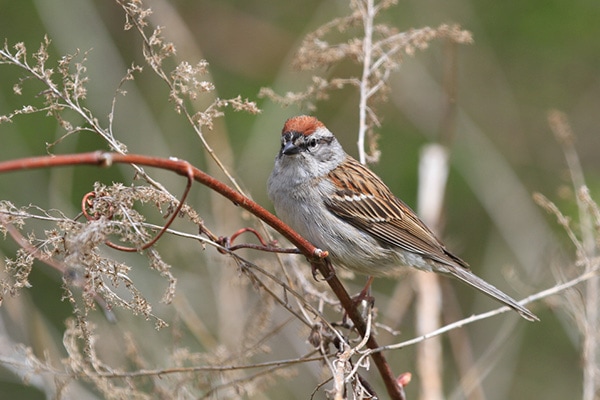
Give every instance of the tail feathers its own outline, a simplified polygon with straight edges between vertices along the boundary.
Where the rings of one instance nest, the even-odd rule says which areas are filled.
[[[487,282],[475,275],[467,269],[457,266],[449,269],[449,272],[452,276],[473,287],[492,298],[508,306],[519,313],[523,318],[529,321],[539,321],[539,318],[529,310],[522,306],[515,300]]]

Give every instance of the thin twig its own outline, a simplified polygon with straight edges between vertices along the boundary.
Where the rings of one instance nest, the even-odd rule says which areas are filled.
[[[356,2],[360,8],[363,22],[364,35],[363,40],[363,51],[362,74],[360,81],[359,91],[360,95],[359,100],[359,120],[358,143],[359,160],[361,164],[366,164],[365,138],[368,128],[367,118],[368,102],[373,90],[370,86],[373,39],[373,22],[375,15],[374,0],[357,0]]]
[[[367,351],[363,356],[364,358],[374,352],[377,352],[401,349],[419,343],[432,337],[438,336],[451,330],[460,328],[478,321],[490,318],[497,315],[507,312],[512,309],[507,306],[503,306],[484,313],[473,315],[440,328],[427,334],[399,343],[385,346]],[[593,268],[587,272],[575,278],[561,284],[559,284],[545,290],[529,296],[519,302],[522,306],[565,291],[581,283],[593,278],[597,277],[600,270],[600,260],[596,260]]]
[[[597,306],[600,298],[600,278],[588,280],[586,286],[584,316],[582,323],[583,342],[582,349],[582,356],[584,364],[583,371],[583,399],[590,400],[596,398],[600,384],[598,366],[599,357],[598,350],[598,329],[600,325],[600,313]],[[550,112],[548,117],[550,126],[563,150],[570,174],[575,194],[586,189],[586,183],[582,167],[574,143],[575,137],[568,123],[566,115],[555,110]],[[586,269],[592,268],[588,260],[596,255],[597,251],[592,218],[588,208],[581,196],[577,195],[576,200],[578,208],[581,238],[581,257],[585,259]]]

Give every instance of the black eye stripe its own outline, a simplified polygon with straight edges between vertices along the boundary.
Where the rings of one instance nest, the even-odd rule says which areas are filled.
[[[320,144],[328,144],[333,141],[333,137],[309,138],[300,132],[296,131],[287,131],[282,136],[282,148],[286,143],[291,142],[295,144],[304,150],[309,151],[310,148],[313,148]]]

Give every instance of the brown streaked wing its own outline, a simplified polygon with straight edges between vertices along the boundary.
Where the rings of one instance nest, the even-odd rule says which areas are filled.
[[[326,207],[337,216],[359,229],[370,234],[385,244],[399,247],[407,251],[413,252],[449,265],[468,266],[465,262],[448,252],[435,236],[407,205],[395,196],[375,174],[354,159],[348,156],[342,168],[338,167],[328,174],[338,189],[334,196],[325,200]]]

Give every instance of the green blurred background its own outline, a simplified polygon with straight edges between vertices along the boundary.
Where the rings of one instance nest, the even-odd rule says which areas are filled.
[[[401,30],[454,22],[473,33],[475,44],[457,46],[457,111],[444,218],[444,239],[478,274],[519,298],[554,285],[556,269],[570,276],[574,250],[553,220],[531,202],[531,193],[540,191],[576,218],[576,209],[563,154],[548,125],[547,111],[557,108],[567,114],[577,137],[576,147],[593,196],[597,193],[600,168],[598,122],[600,102],[600,4],[596,1],[401,1],[385,13],[384,20]],[[218,98],[241,96],[258,102],[264,113],[256,116],[230,111],[207,137],[249,194],[258,202],[270,208],[264,186],[279,144],[277,137],[285,118],[306,111],[281,107],[256,95],[266,85],[281,94],[304,87],[310,75],[294,72],[290,66],[302,36],[331,19],[349,13],[345,1],[306,1],[300,2],[175,0],[147,2],[154,11],[151,22],[164,27],[164,35],[177,46],[179,60],[207,59]],[[46,33],[52,39],[52,56],[86,51],[89,80],[86,106],[106,125],[114,92],[130,63],[143,63],[140,40],[133,31],[123,32],[124,13],[114,2],[103,0],[0,0],[0,37],[9,43],[24,42],[33,54]],[[582,376],[577,329],[564,311],[553,302],[532,307],[543,322],[532,324],[519,321],[481,368],[489,373],[482,383],[486,399],[560,399],[581,397]],[[389,102],[376,107],[382,119],[380,133],[381,162],[371,167],[411,206],[416,206],[418,155],[423,145],[438,138],[443,115],[442,74],[448,60],[443,42],[433,41],[429,49],[408,57],[391,79]],[[147,68],[136,81],[125,86],[129,94],[116,102],[115,136],[133,153],[183,158],[214,173],[197,137],[167,99],[168,89]],[[61,354],[60,336],[71,307],[61,301],[60,277],[37,264],[30,281],[34,288],[23,290],[19,297],[6,299],[0,311],[4,318],[2,334],[28,346]],[[20,173],[0,177],[0,197],[22,206],[30,203],[75,215],[81,198],[95,180],[132,182],[133,174],[127,167],[99,170],[88,167]],[[228,324],[211,300],[205,300],[198,294],[228,292],[233,284],[218,287],[207,278],[223,272],[198,271],[196,266],[216,257],[173,239],[162,245],[163,254],[180,280],[179,289],[219,339]],[[0,160],[46,154],[46,144],[63,135],[55,121],[42,115],[16,117],[14,124],[0,124]],[[347,88],[319,104],[315,115],[328,125],[352,155],[356,155],[357,95]],[[24,74],[12,66],[0,65],[0,115],[40,100],[33,95],[42,88],[36,82],[26,82],[27,96],[14,96],[12,86]],[[519,317],[504,315],[466,328],[476,358],[485,354],[508,319],[513,324]],[[254,398],[308,398],[319,377],[301,369],[301,382],[289,381]],[[15,398],[45,398],[41,389],[24,388],[7,365],[0,375],[0,392]],[[87,133],[70,136],[51,150],[56,154],[107,148],[104,142]],[[488,310],[495,304],[464,286],[452,283],[465,313]],[[169,340],[169,333],[155,332],[151,323],[122,313],[124,329],[162,341]],[[190,201],[211,224],[212,199],[204,188],[195,187]],[[414,371],[414,349],[389,353],[395,372]],[[453,362],[446,357],[445,378],[447,398],[461,398]],[[146,282],[149,293],[165,286],[156,273],[140,269],[140,282]],[[120,340],[117,327],[106,323],[100,313],[96,317],[105,341]],[[176,194],[184,185],[169,174],[152,172]],[[374,289],[384,297],[394,292],[394,283],[379,280]],[[407,340],[413,331],[411,318],[405,318],[397,327]],[[0,244],[3,257],[12,255],[16,248],[10,240]],[[169,307],[158,304],[160,293],[153,300],[158,314],[169,314]],[[419,397],[415,381],[406,389],[410,399]],[[383,318],[393,321],[394,306],[387,305]],[[306,351],[300,337],[295,357]],[[80,395],[91,396],[90,388],[82,387]],[[243,300],[235,312],[247,313]],[[401,340],[381,335],[384,343]],[[163,355],[156,351],[156,364],[160,366]],[[517,277],[507,278],[505,272],[513,269]],[[363,279],[355,279],[356,290]]]

